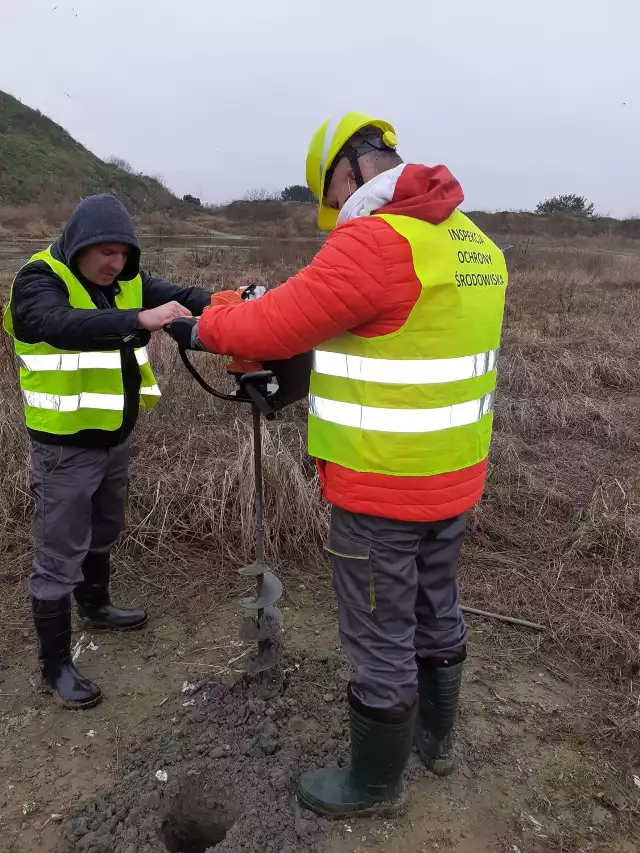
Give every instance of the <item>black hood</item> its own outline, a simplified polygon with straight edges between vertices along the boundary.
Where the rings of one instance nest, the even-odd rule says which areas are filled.
[[[79,251],[92,245],[103,243],[121,243],[132,247],[124,269],[118,278],[123,281],[129,281],[138,275],[140,267],[140,248],[134,232],[133,222],[127,210],[117,197],[107,193],[86,197],[74,210],[63,232],[54,245],[53,252],[76,274],[75,260]]]

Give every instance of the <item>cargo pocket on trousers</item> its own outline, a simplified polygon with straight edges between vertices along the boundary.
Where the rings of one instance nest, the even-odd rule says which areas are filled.
[[[31,529],[32,538],[37,552],[46,551],[47,507],[50,500],[51,478],[56,469],[61,464],[64,447],[59,445],[52,445],[34,441],[31,445],[31,464],[30,487],[35,503]]]
[[[61,445],[53,445],[36,442],[32,442],[32,463],[34,467],[34,472],[38,474],[50,474],[62,463],[64,447]]]
[[[334,588],[339,601],[347,606],[370,612],[374,611],[376,606],[374,577],[371,564],[371,545],[353,540],[335,530],[331,529],[329,533],[325,548],[332,558]]]

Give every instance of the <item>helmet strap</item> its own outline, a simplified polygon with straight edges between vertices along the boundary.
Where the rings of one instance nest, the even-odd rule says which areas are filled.
[[[346,153],[351,167],[353,171],[357,189],[361,188],[365,183],[361,170],[358,153],[354,149],[349,148]]]

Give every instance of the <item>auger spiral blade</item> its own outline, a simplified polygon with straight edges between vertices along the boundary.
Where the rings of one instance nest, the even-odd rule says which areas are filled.
[[[240,608],[251,613],[245,616],[240,629],[240,638],[244,643],[256,643],[256,651],[243,659],[242,670],[250,677],[260,678],[261,684],[265,684],[264,679],[281,680],[281,672],[278,667],[280,660],[280,643],[279,638],[282,628],[282,616],[275,604],[282,597],[283,587],[281,582],[265,563],[264,497],[263,488],[262,465],[261,416],[258,406],[253,405],[254,464],[255,488],[255,561],[237,571],[242,577],[255,579],[256,587],[254,595],[241,598],[236,602]],[[270,670],[272,675],[265,676]]]
[[[238,572],[241,576],[248,577],[256,577],[264,574],[266,572],[271,570],[264,563],[254,562],[238,570]]]
[[[273,669],[278,665],[280,656],[280,649],[279,644],[275,638],[260,642],[258,654],[248,660],[244,668],[244,672],[250,676],[257,676],[268,671]]]
[[[283,590],[282,582],[271,572],[266,572],[258,578],[258,589],[255,596],[250,596],[239,599],[237,603],[240,607],[250,610],[263,610],[273,605],[281,598]]]
[[[264,641],[278,635],[281,629],[283,620],[282,615],[278,607],[274,605],[265,609],[261,617],[246,616],[242,623],[240,630],[240,637],[243,642],[247,643]]]

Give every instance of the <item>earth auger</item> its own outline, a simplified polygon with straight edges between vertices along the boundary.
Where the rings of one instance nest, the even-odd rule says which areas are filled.
[[[254,561],[238,570],[241,577],[255,579],[256,586],[254,594],[242,598],[236,603],[247,614],[241,623],[240,637],[244,642],[257,644],[257,652],[252,658],[245,658],[242,668],[248,677],[259,677],[279,667],[282,615],[277,605],[283,591],[282,583],[266,562],[266,542],[264,516],[264,493],[262,455],[262,417],[272,420],[277,410],[307,396],[311,366],[311,352],[287,360],[271,362],[262,365],[233,359],[227,366],[227,371],[236,381],[236,391],[225,393],[213,388],[198,372],[187,356],[186,350],[179,346],[180,356],[188,371],[205,390],[217,398],[229,402],[250,404],[252,409],[255,531]]]
[[[261,370],[255,372],[236,374],[239,395],[244,392],[251,399],[253,434],[254,501],[255,554],[253,562],[238,570],[241,576],[255,579],[256,585],[255,594],[238,600],[239,607],[253,614],[244,618],[240,632],[241,639],[246,642],[257,642],[257,655],[247,661],[244,670],[249,675],[258,675],[275,667],[279,660],[279,638],[282,622],[282,615],[275,603],[282,597],[282,583],[267,564],[265,554],[264,491],[262,465],[262,416],[271,421],[275,413],[269,402],[269,388],[275,377],[271,371]]]

